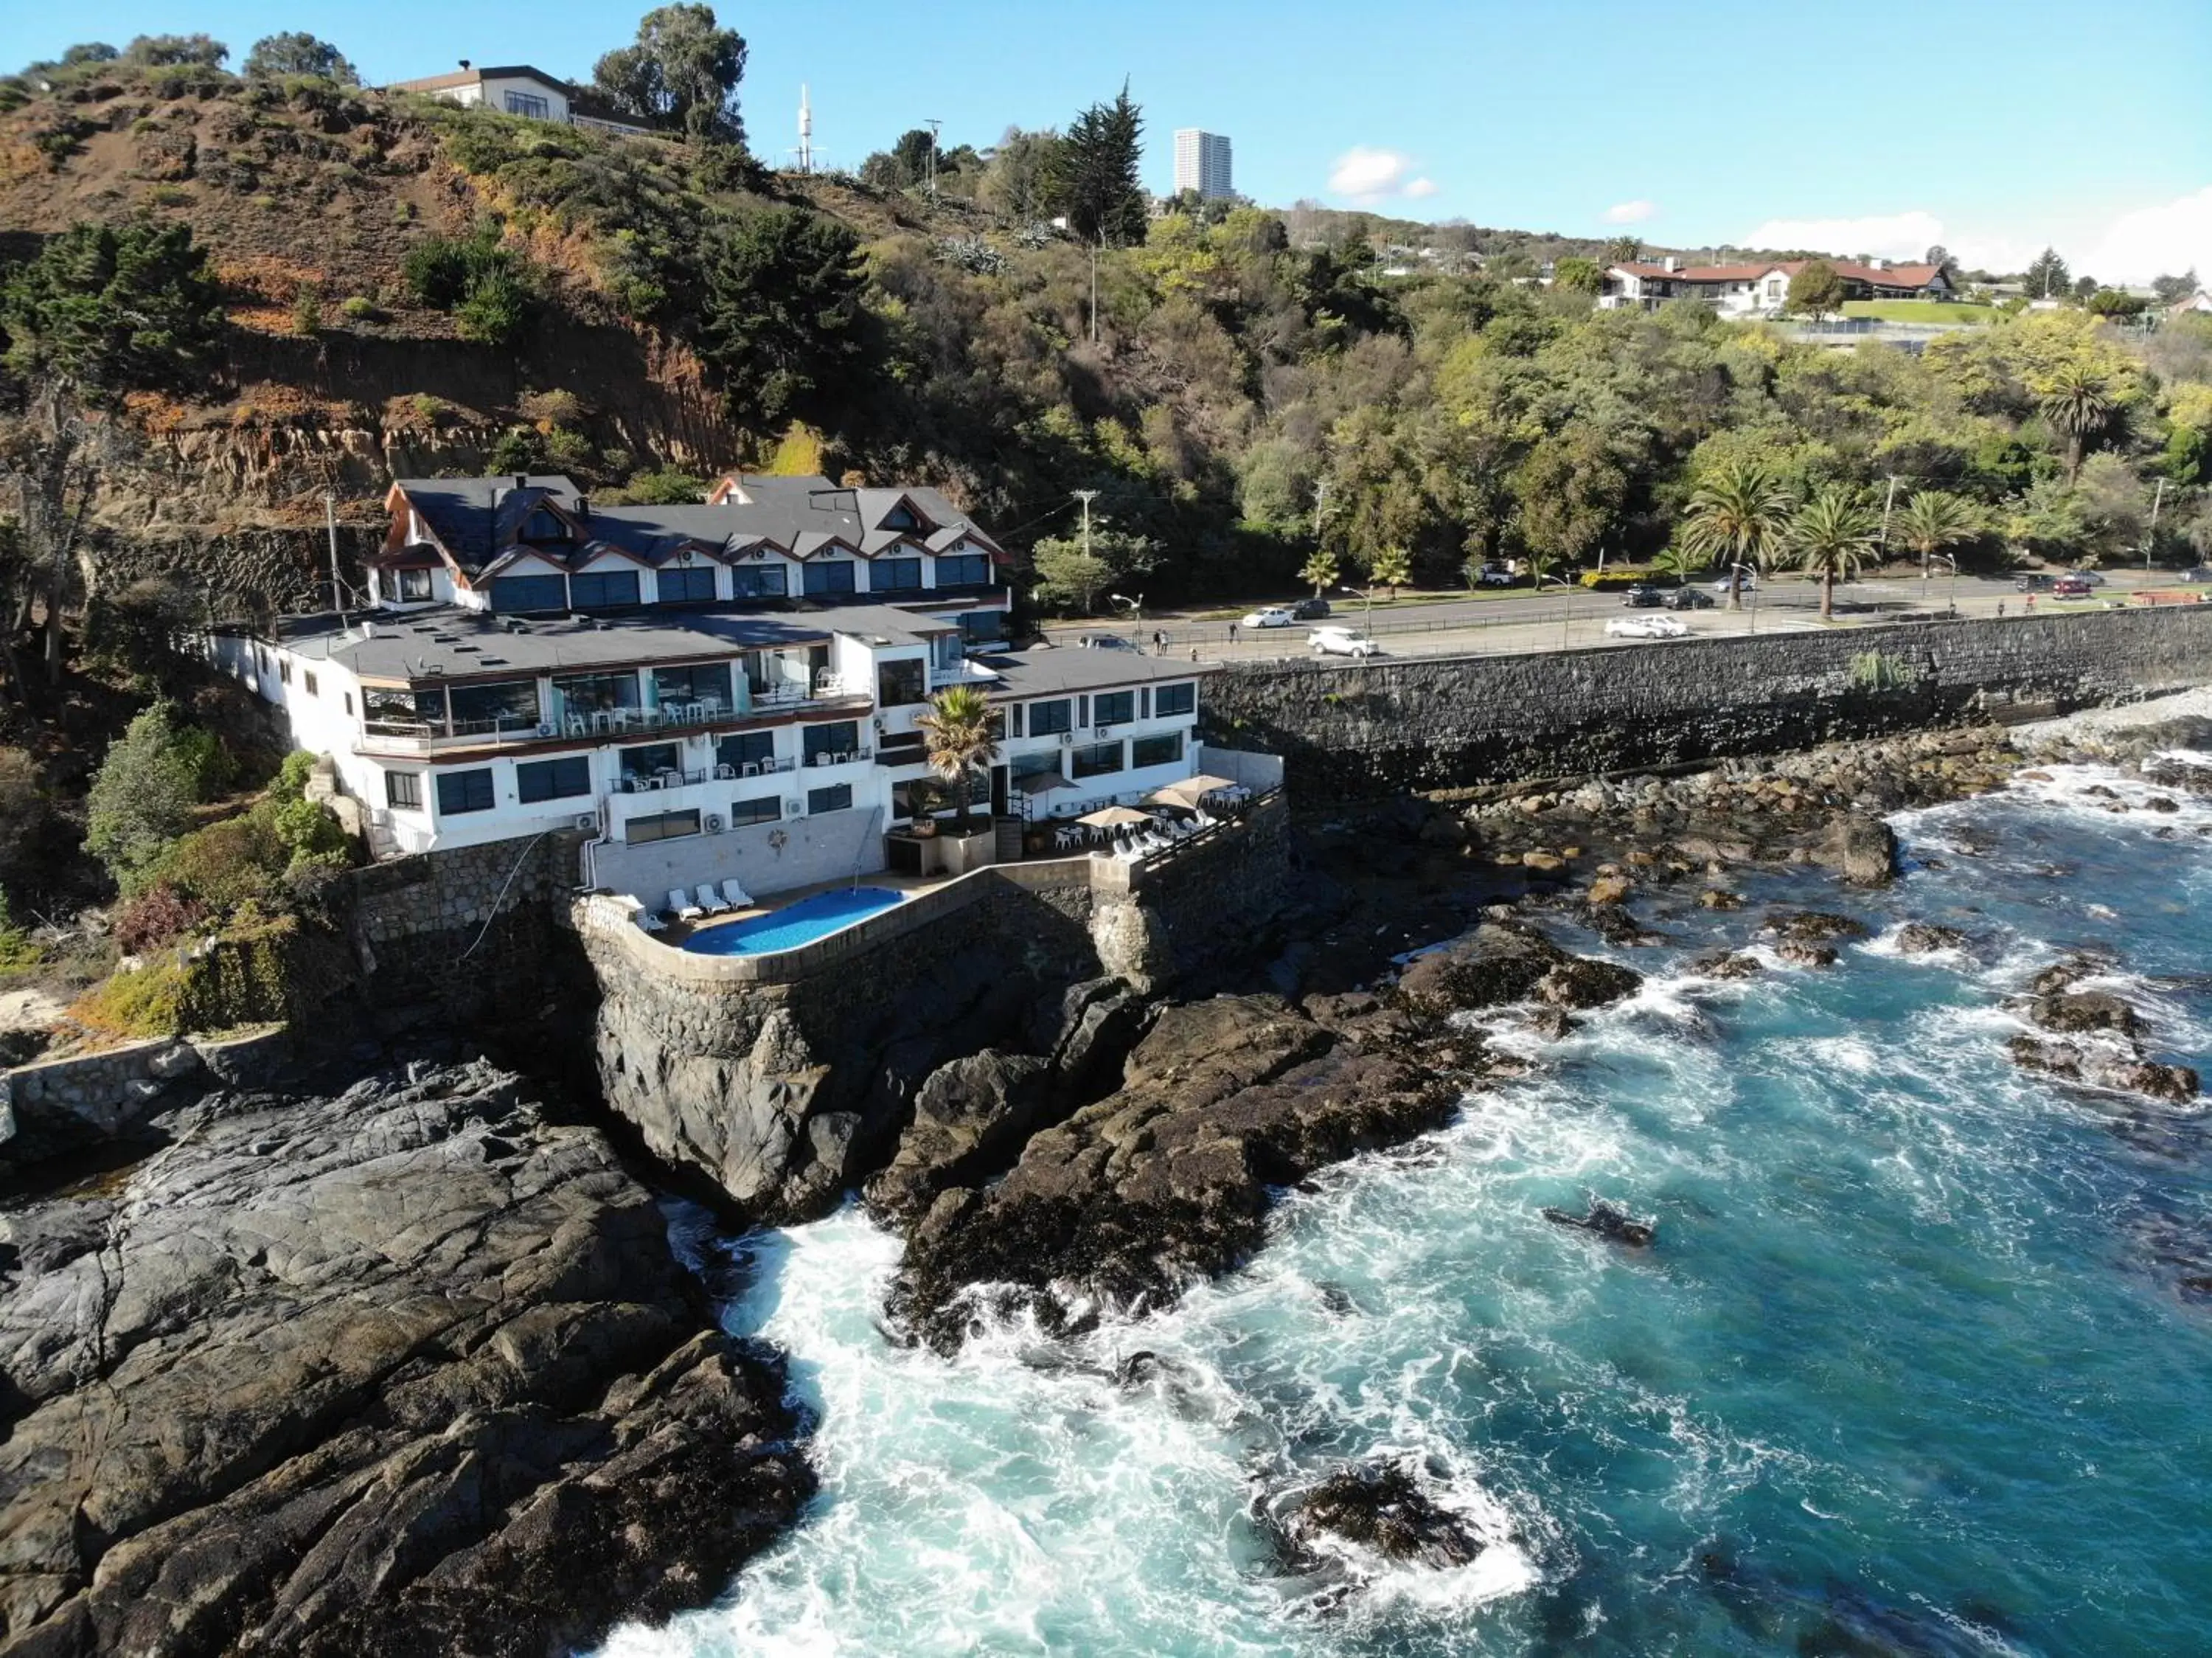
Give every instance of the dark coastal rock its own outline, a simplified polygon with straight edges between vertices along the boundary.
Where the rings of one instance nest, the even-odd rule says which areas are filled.
[[[1334,1542],[1349,1542],[1390,1561],[1441,1570],[1466,1565],[1474,1560],[1485,1546],[1462,1519],[1437,1504],[1404,1468],[1394,1466],[1347,1467],[1303,1491],[1293,1493],[1278,1505],[1279,1525],[1291,1545],[1310,1556]]]
[[[2039,996],[2030,1006],[2030,1017],[2043,1028],[2062,1033],[2108,1031],[2132,1038],[2143,1029],[2142,1019],[2134,1008],[2115,994],[2103,991],[2061,991]]]
[[[1735,952],[1720,951],[1695,959],[1689,965],[1691,972],[1722,979],[1740,979],[1755,977],[1764,971],[1762,965],[1754,956]]]
[[[1832,946],[1803,942],[1794,938],[1785,938],[1776,946],[1776,953],[1780,959],[1794,965],[1809,967],[1825,967],[1833,966],[1839,958],[1838,953]]]
[[[1631,969],[1572,956],[1534,926],[1516,919],[1486,921],[1471,933],[1410,963],[1400,976],[1395,993],[1402,1004],[1419,1015],[1435,1018],[1455,1010],[1490,1008],[1535,997],[1557,1005],[1589,1008],[1632,992],[1642,978]]]
[[[1033,1137],[1006,1176],[987,1188],[948,1188],[912,1229],[890,1311],[906,1329],[944,1349],[958,1345],[980,1313],[1030,1306],[1048,1327],[1066,1327],[1089,1302],[1133,1307],[1168,1297],[1188,1279],[1226,1270],[1257,1247],[1273,1192],[1358,1151],[1391,1143],[1443,1122],[1456,1103],[1460,1086],[1439,1066],[1401,1050],[1338,1036],[1272,998],[1224,997],[1164,1009],[1127,1062],[1122,1088]]]
[[[1784,941],[1801,943],[1821,943],[1838,939],[1859,939],[1867,936],[1867,926],[1852,917],[1827,912],[1810,911],[1771,912],[1765,921],[1765,930],[1778,934]]]
[[[1888,886],[1897,872],[1898,844],[1893,830],[1881,819],[1855,812],[1835,819],[1814,855],[1819,863],[1838,870],[1847,885],[1865,887]]]
[[[891,1163],[868,1182],[865,1193],[871,1206],[896,1219],[907,1219],[925,1210],[946,1186],[972,1183],[1007,1163],[1039,1121],[1052,1094],[1050,1066],[1040,1058],[988,1051],[951,1062],[932,1073],[915,1097],[914,1119],[902,1135]]]
[[[1593,1199],[1585,1216],[1548,1206],[1540,1210],[1545,1219],[1555,1224],[1586,1231],[1605,1239],[1632,1247],[1648,1247],[1656,1239],[1656,1225],[1637,1219],[1619,1206],[1603,1199]]]
[[[4,1222],[15,1250],[0,1307],[8,1436],[0,1448],[0,1649],[28,1655],[461,1653],[526,1658],[590,1643],[619,1616],[659,1617],[713,1600],[740,1562],[793,1521],[812,1487],[779,1374],[715,1332],[666,1241],[665,1216],[595,1130],[549,1121],[514,1077],[475,1064],[371,1078],[334,1100],[229,1094],[201,1100],[164,1118],[167,1146],[94,1190],[20,1201]]]
[[[2148,1060],[2133,1044],[2114,1046],[2051,1040],[2023,1034],[2012,1038],[2007,1047],[2012,1059],[2021,1067],[2086,1087],[2135,1094],[2172,1103],[2188,1104],[2198,1098],[2199,1076],[2192,1068]]]
[[[1581,1009],[1601,1006],[1633,994],[1642,984],[1642,975],[1622,966],[1592,959],[1571,959],[1551,967],[1533,988],[1536,1000],[1554,1007]]]
[[[1542,1006],[1530,1009],[1524,1021],[1530,1030],[1549,1040],[1562,1040],[1578,1027],[1578,1022],[1561,1007]]]
[[[1717,911],[1738,910],[1741,907],[1742,900],[1740,895],[1725,887],[1711,887],[1702,890],[1698,896],[1698,901],[1702,907]]]
[[[1963,948],[1968,942],[1966,935],[1958,929],[1934,923],[1914,922],[1901,927],[1895,940],[1899,953],[1908,956]]]

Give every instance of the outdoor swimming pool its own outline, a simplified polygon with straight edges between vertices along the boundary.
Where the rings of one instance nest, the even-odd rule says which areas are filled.
[[[821,893],[771,913],[738,923],[703,928],[685,940],[681,948],[695,953],[724,955],[771,953],[796,948],[848,927],[867,916],[898,905],[903,894],[890,889],[861,887]]]

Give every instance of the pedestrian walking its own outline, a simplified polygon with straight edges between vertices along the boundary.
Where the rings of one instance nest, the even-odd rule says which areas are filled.
[[[2001,599],[1996,602],[1996,617],[2001,619],[2006,615],[2006,607],[2005,601]]]
[[[1153,639],[1155,654],[1164,655],[1167,644],[1167,637],[1164,630],[1154,630]]]
[[[1228,643],[1232,646],[1237,643],[1238,631],[1238,628],[1237,624],[1232,623],[1228,625]]]

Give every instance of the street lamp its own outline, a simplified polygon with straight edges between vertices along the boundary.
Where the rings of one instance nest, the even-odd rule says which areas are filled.
[[[1956,600],[1956,586],[1959,572],[1956,559],[1951,556],[1932,552],[1927,556],[1930,562],[1939,560],[1946,564],[1949,571],[1949,582],[1948,613],[1954,618],[1958,613]]]
[[[1371,589],[1363,589],[1348,585],[1340,585],[1340,591],[1358,595],[1363,598],[1363,618],[1362,636],[1371,638]]]
[[[1744,590],[1744,576],[1753,577],[1749,588],[1752,601],[1749,631],[1755,633],[1759,603],[1759,590],[1755,577],[1756,566],[1740,561],[1730,563],[1726,568],[1730,571],[1732,594],[1739,598]]]

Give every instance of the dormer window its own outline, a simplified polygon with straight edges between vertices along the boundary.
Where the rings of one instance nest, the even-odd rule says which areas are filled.
[[[521,539],[532,542],[568,539],[570,533],[568,523],[556,515],[542,508],[532,512],[525,521]]]
[[[901,532],[912,531],[921,528],[921,523],[916,514],[903,502],[894,506],[882,521],[881,527]]]

